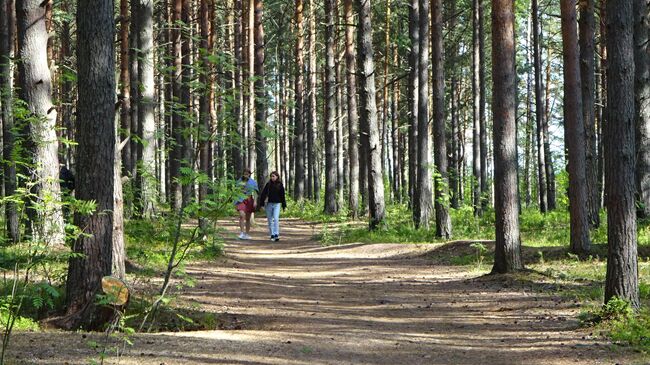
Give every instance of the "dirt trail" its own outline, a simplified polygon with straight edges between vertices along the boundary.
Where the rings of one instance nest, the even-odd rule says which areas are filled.
[[[523,285],[513,285],[478,277],[480,273],[468,273],[466,268],[436,265],[426,256],[438,246],[385,244],[322,247],[311,238],[320,228],[295,220],[283,220],[282,242],[273,243],[266,238],[265,220],[260,220],[251,241],[234,240],[237,229],[234,221],[222,222],[229,233],[225,259],[217,263],[204,263],[190,267],[189,273],[197,279],[196,287],[183,289],[183,297],[202,309],[217,313],[221,329],[209,331],[136,335],[118,364],[457,364],[629,364],[642,362],[632,354],[612,348],[609,343],[591,338],[589,333],[579,329],[575,319],[579,304],[563,301],[551,294],[538,294]],[[9,357],[10,363],[69,364],[87,363],[94,353],[84,343],[89,339],[84,333],[17,333]],[[114,364],[119,362],[114,357],[105,362]]]

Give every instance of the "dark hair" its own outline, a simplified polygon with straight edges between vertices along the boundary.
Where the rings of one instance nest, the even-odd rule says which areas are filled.
[[[274,171],[270,173],[270,176],[274,175],[277,176],[277,181],[276,179],[275,184],[281,183],[280,175],[279,174],[277,171]]]
[[[245,173],[247,173],[252,175],[252,172],[250,168],[244,168],[242,171],[242,176]]]

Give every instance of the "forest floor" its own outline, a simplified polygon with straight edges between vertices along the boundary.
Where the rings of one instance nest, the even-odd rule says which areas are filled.
[[[224,257],[216,261],[192,264],[186,271],[196,280],[195,287],[185,287],[176,293],[190,308],[215,313],[215,330],[132,335],[120,358],[109,352],[105,364],[444,364],[645,364],[640,355],[611,343],[580,327],[576,318],[582,304],[562,297],[547,287],[515,278],[486,276],[484,271],[471,270],[466,266],[449,266],[435,258],[455,244],[352,244],[324,247],[312,238],[322,228],[317,225],[291,219],[283,220],[281,242],[269,242],[264,221],[260,218],[250,241],[236,241],[237,226],[234,219],[219,223],[228,231]],[[101,342],[101,334],[48,332],[18,332],[14,334],[7,359],[9,364],[87,364],[100,357],[88,344],[89,340]]]

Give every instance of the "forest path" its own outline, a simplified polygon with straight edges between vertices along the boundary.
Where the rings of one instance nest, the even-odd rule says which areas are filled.
[[[619,364],[641,363],[634,355],[614,349],[606,341],[592,339],[589,333],[579,329],[576,319],[579,304],[548,294],[532,291],[530,286],[504,283],[460,267],[435,264],[430,257],[442,245],[357,244],[323,247],[311,237],[322,229],[315,225],[292,219],[283,219],[281,242],[270,242],[266,234],[266,221],[260,218],[250,241],[236,241],[237,226],[234,220],[219,222],[227,231],[226,257],[216,263],[202,263],[188,267],[188,273],[196,279],[196,287],[185,287],[179,294],[194,306],[217,314],[219,330],[175,333],[141,334],[133,336],[134,343],[119,360],[109,357],[108,364],[437,364]],[[82,342],[82,334],[60,333],[56,336],[41,333],[27,334],[18,334],[9,360],[30,363],[88,363],[89,349]],[[77,341],[77,349],[66,354],[59,347]],[[47,350],[30,353],[29,347]]]

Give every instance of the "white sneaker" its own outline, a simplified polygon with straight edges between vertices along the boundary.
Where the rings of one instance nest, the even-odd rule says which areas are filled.
[[[246,240],[251,240],[251,239],[250,235],[249,235],[245,233],[244,234],[243,239]]]
[[[238,234],[238,239],[243,240],[247,239],[246,238],[246,234],[244,232],[240,232],[239,236]]]

